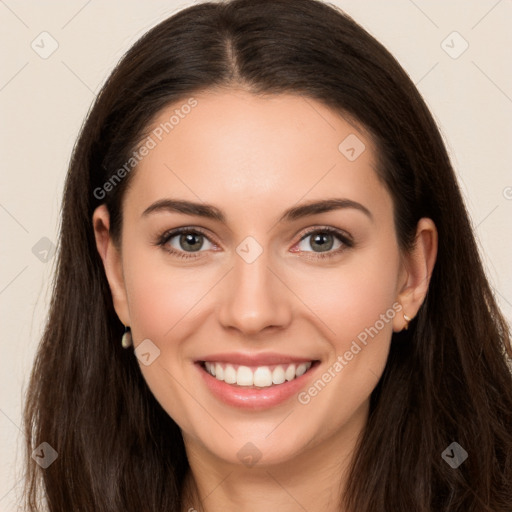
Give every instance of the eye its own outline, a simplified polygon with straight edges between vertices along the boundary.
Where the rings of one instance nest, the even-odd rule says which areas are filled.
[[[206,250],[216,247],[205,234],[196,228],[182,227],[164,233],[158,240],[157,245],[162,246],[165,250],[174,255],[181,258],[196,258],[201,256],[192,254],[194,253],[203,252],[200,250],[204,248],[206,240]]]
[[[328,227],[323,227],[308,231],[301,239],[297,245],[299,251],[315,253],[314,259],[321,258],[334,257],[349,248],[353,247],[354,243],[348,235],[339,230]],[[308,250],[307,246],[313,248],[312,252]]]

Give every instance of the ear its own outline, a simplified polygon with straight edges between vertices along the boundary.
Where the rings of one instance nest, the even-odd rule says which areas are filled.
[[[401,314],[395,316],[393,324],[393,331],[398,332],[405,328],[407,324],[407,322],[402,315],[407,315],[411,320],[415,317],[426,296],[428,290],[431,277],[437,256],[438,242],[438,235],[436,227],[433,221],[428,218],[423,218],[418,221],[416,233],[415,244],[412,250],[402,255],[402,269],[399,288],[398,300],[402,306]]]
[[[111,238],[110,231],[110,216],[106,205],[101,205],[94,211],[92,219],[97,249],[103,262],[105,272],[110,288],[115,310],[121,322],[126,326],[131,326],[130,317],[124,280],[121,254]]]

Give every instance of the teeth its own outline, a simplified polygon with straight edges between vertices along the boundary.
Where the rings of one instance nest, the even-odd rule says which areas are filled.
[[[244,366],[240,366],[238,369],[237,374],[236,383],[241,386],[252,386],[254,382],[254,378],[253,373],[249,367]]]
[[[272,383],[275,384],[280,384],[284,382],[286,380],[285,376],[285,372],[282,366],[277,366],[272,373]]]
[[[224,380],[224,371],[222,366],[218,363],[216,363],[215,366],[215,375],[218,380]]]
[[[268,367],[258,367],[254,373],[254,385],[258,387],[264,387],[271,386],[273,382],[272,379],[272,373]]]
[[[234,384],[249,387],[253,386],[260,387],[265,387],[282,384],[286,381],[290,381],[304,374],[311,366],[312,362],[296,364],[280,365],[273,367],[264,366],[252,368],[245,366],[239,366],[236,368],[232,364],[205,362],[206,371],[219,380],[224,381],[229,384]]]
[[[304,363],[300,364],[299,364],[296,370],[296,375],[297,377],[302,375],[306,372],[307,368],[306,364]]]
[[[292,364],[288,366],[285,372],[285,377],[287,381],[290,381],[294,379],[295,377],[295,372],[296,368],[294,364]]]
[[[204,363],[207,370],[210,374],[214,376],[216,375],[215,368],[215,364],[213,364],[209,362],[206,362]]]
[[[224,372],[224,381],[227,383],[232,384],[236,383],[237,379],[237,373],[235,369],[231,365],[227,365]]]

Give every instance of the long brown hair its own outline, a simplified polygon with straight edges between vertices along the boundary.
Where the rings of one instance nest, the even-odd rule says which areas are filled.
[[[111,215],[113,234],[121,234],[121,200],[135,168],[105,194],[97,193],[130,158],[155,116],[166,106],[213,88],[242,87],[255,94],[293,93],[312,98],[357,121],[369,132],[378,149],[378,174],[392,196],[396,229],[401,250],[411,249],[418,220],[427,216],[435,222],[439,235],[438,255],[427,296],[409,330],[393,335],[387,367],[371,397],[369,420],[354,457],[346,491],[339,501],[348,512],[410,511],[463,512],[475,511],[510,512],[512,508],[512,376],[506,358],[512,356],[509,328],[497,305],[485,275],[469,219],[449,158],[436,124],[415,86],[389,51],[339,9],[317,0],[237,0],[189,6],[151,29],[128,51],[105,83],[85,121],[73,152],[65,185],[57,267],[48,321],[34,361],[24,412],[26,447],[25,510],[36,512],[42,499],[50,512],[180,511],[182,483],[189,467],[180,429],[151,394],[132,351],[121,349],[122,326],[115,313],[101,260],[97,253],[91,220],[94,209],[104,202]],[[442,458],[442,452],[455,441],[467,451],[469,457],[455,470]],[[45,470],[32,459],[32,451],[46,441],[59,455]]]

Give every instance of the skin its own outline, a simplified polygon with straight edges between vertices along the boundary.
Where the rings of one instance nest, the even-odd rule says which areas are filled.
[[[418,222],[416,246],[411,253],[401,254],[394,229],[392,198],[375,173],[375,149],[369,136],[321,103],[295,95],[259,97],[239,89],[211,91],[195,96],[199,104],[139,163],[123,201],[123,227],[120,248],[109,235],[109,213],[103,205],[94,212],[93,221],[98,250],[102,258],[118,316],[131,329],[135,348],[148,337],[160,350],[160,355],[149,367],[139,363],[143,375],[155,397],[182,430],[191,469],[186,482],[187,498],[183,510],[265,511],[336,510],[354,445],[367,421],[370,395],[385,368],[392,332],[402,330],[406,324],[403,313],[413,318],[424,300],[437,253],[437,230],[430,218]],[[332,367],[338,355],[343,355],[362,332],[394,306],[402,308],[307,405],[293,398],[278,406],[261,411],[246,411],[222,403],[210,394],[192,362],[200,356],[217,352],[276,352],[321,360],[317,376]],[[373,218],[354,208],[337,209],[288,222],[277,222],[285,209],[314,200],[345,197],[366,206]],[[224,212],[227,222],[169,211],[142,214],[156,200],[171,198],[212,204]],[[198,258],[180,259],[154,243],[163,232],[181,226],[203,228],[208,237],[197,240],[200,251],[193,251],[176,236],[166,244]],[[320,259],[322,252],[314,237],[325,226],[348,232],[356,244],[350,248],[327,234],[331,254],[346,247],[332,258]],[[337,147],[349,134],[355,134],[367,148],[352,162]],[[249,265],[235,249],[249,235],[263,248],[263,253]],[[236,454],[249,441],[261,452],[261,459],[251,468],[243,464]],[[178,104],[162,110],[154,125],[167,121]]]

